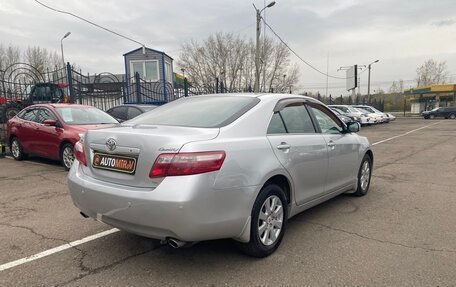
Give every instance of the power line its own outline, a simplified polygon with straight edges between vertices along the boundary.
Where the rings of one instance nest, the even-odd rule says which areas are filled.
[[[382,85],[391,84],[395,81],[398,83],[402,81],[404,83],[409,83],[416,82],[416,79],[401,79],[397,80],[391,80],[375,81],[370,84],[375,85]],[[324,89],[326,83],[322,82],[317,82],[313,83],[303,83],[300,85],[295,87],[298,88]],[[345,88],[344,86],[338,85],[331,85],[330,83],[329,88],[332,89],[341,88]],[[450,79],[456,76],[456,74],[448,74],[450,75],[443,77],[446,79]],[[364,69],[359,75],[360,75],[366,71],[368,69]]]
[[[144,44],[129,37],[123,35],[119,33],[104,27],[93,22],[83,18],[70,12],[69,12],[62,10],[57,9],[43,3],[37,0],[34,1],[46,8],[56,12],[66,14],[74,17],[92,25],[111,33],[123,38],[131,41],[141,45],[144,50],[145,46]]]
[[[342,77],[330,75],[326,73],[321,71],[317,68],[315,67],[307,61],[305,60],[290,47],[274,30],[262,17],[263,22],[275,36],[279,39],[281,43],[287,47],[295,56],[312,69],[321,74],[328,77],[336,79],[344,80],[352,78],[354,78],[354,76],[350,77]]]

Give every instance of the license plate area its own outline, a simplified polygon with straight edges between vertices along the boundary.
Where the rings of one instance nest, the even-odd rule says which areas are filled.
[[[119,155],[108,154],[95,152],[92,163],[92,168],[107,170],[115,172],[130,174],[132,175],[135,174],[137,161],[136,157],[123,156]]]

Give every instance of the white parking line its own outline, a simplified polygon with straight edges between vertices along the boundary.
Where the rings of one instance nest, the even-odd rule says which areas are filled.
[[[115,228],[105,231],[86,237],[85,238],[68,243],[62,245],[30,256],[23,258],[4,264],[0,265],[0,272],[28,262],[36,260],[56,253],[88,242],[114,233],[120,230],[116,228]]]
[[[0,272],[38,259],[57,253],[64,250],[69,249],[74,247],[105,236],[115,233],[120,230],[116,228],[115,228],[105,231],[86,237],[82,239],[71,242],[42,252],[7,263],[0,265]],[[371,144],[372,146],[376,145],[398,138],[431,126],[438,124],[443,121],[438,121],[438,122],[425,126],[409,131],[405,133],[388,138]]]
[[[397,138],[404,136],[422,129],[427,128],[431,126],[435,125],[443,121],[438,121],[438,122],[425,126],[409,131],[405,133],[388,138],[371,144],[372,146],[380,144]]]

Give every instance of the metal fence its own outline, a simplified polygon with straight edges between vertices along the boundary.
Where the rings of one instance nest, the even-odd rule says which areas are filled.
[[[332,95],[327,96],[321,96],[318,92],[316,95],[305,93],[303,95],[312,97],[328,105],[368,105],[373,107],[383,112],[384,110],[384,100],[378,100],[374,98],[369,101],[368,96],[358,95],[354,97],[350,96],[348,97],[344,97],[341,95],[337,97],[333,97]]]
[[[38,83],[66,83],[66,68],[56,68],[51,71],[48,69],[42,69],[40,70],[26,63],[16,63],[9,66],[4,70],[0,70],[0,96],[2,100],[0,104],[4,104],[5,98],[19,100],[25,99],[30,93],[32,87]]]
[[[182,97],[204,94],[234,92],[252,92],[252,88],[248,87],[238,90],[227,89],[223,81],[215,78],[213,83],[207,83],[203,86],[198,86],[190,82],[185,77],[183,81],[175,81],[174,85],[163,80],[156,82],[145,81],[138,73],[129,79],[122,75],[115,75],[111,73],[85,74],[68,63],[65,67],[57,67],[53,70],[45,69],[38,69],[26,63],[17,63],[7,67],[4,71],[0,71],[0,122],[9,119],[6,113],[7,105],[15,105],[16,110],[37,102],[68,102],[89,105],[105,110],[124,103],[147,104],[160,105]],[[323,97],[318,94],[313,96],[326,104],[368,104],[366,97],[359,96],[355,98],[339,97]],[[370,104],[383,111],[383,103],[373,100]],[[48,95],[52,92],[52,96]]]
[[[124,80],[123,76],[115,75],[111,73],[103,73],[91,75],[89,74],[85,75],[81,71],[77,71],[69,65],[67,65],[67,76],[68,74],[67,83],[68,83],[66,91],[67,98],[67,102],[75,103],[93,106],[103,110],[107,110],[113,107],[124,103],[124,93],[123,88],[124,84]]]

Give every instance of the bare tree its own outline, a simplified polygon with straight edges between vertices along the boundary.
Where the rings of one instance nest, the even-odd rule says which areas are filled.
[[[417,76],[416,80],[417,84],[417,87],[436,84],[441,84],[445,83],[448,76],[447,66],[445,61],[441,62],[438,62],[432,59],[428,59],[424,64],[417,68],[416,73],[417,71]]]
[[[392,94],[398,94],[403,93],[404,88],[404,84],[402,79],[398,80],[400,81],[393,81],[393,82],[388,92]]]
[[[200,86],[210,89],[214,87],[216,79],[223,83],[228,91],[247,90],[253,85],[255,69],[255,45],[253,40],[246,40],[238,36],[231,33],[217,33],[210,36],[201,43],[194,40],[182,45],[183,51],[177,64],[182,68],[184,68],[191,81]],[[298,81],[299,70],[297,65],[291,65],[289,57],[291,52],[283,45],[274,41],[270,38],[266,38],[260,55],[261,59],[260,74],[261,91],[271,91],[286,92],[292,88]]]
[[[8,47],[4,47],[1,43],[0,46],[0,70],[3,71],[11,65],[20,61],[20,49],[17,47],[10,44]]]

